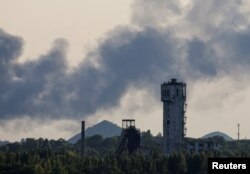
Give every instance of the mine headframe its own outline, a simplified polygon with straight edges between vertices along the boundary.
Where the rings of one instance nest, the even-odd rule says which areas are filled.
[[[128,151],[129,154],[131,154],[136,151],[140,146],[140,130],[136,129],[135,124],[135,120],[133,119],[123,119],[122,122],[122,126],[121,141],[117,150],[116,151],[117,154],[120,154],[125,151]]]

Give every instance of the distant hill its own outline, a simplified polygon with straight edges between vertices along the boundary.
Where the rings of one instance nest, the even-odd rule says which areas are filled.
[[[234,139],[226,134],[222,132],[216,131],[214,132],[212,132],[207,134],[200,138],[208,138],[216,136],[221,136],[222,137],[227,141],[233,141]]]
[[[0,146],[10,143],[7,141],[0,141]]]
[[[97,134],[102,135],[105,139],[106,137],[119,136],[121,134],[122,128],[111,122],[106,120],[103,121],[93,126],[86,129],[85,132],[85,136],[92,136]],[[81,134],[82,133],[79,133],[77,134],[68,140],[68,142],[73,144],[80,140]]]

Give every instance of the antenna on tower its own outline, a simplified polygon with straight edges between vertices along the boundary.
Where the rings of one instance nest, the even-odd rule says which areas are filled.
[[[238,142],[240,139],[240,124],[239,123],[237,124],[238,128],[238,134],[237,132],[238,138]]]

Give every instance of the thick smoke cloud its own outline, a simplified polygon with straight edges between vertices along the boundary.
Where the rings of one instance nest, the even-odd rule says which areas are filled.
[[[1,36],[0,45],[0,49],[1,65],[8,64],[19,56],[20,56],[22,49],[22,39],[18,37],[10,35],[6,33],[2,30],[0,30],[0,38]]]
[[[8,52],[10,51],[14,53],[8,54],[2,54],[1,58],[1,62],[8,62],[0,65],[4,66],[5,71],[8,72],[8,76],[3,77],[3,83],[2,83],[5,87],[1,94],[0,103],[0,114],[2,118],[8,118],[12,117],[28,115],[32,116],[48,114],[50,111],[52,115],[56,113],[57,109],[52,103],[56,103],[60,104],[63,100],[56,98],[62,95],[57,96],[57,91],[56,84],[60,82],[60,79],[64,76],[66,68],[65,55],[65,45],[64,41],[56,40],[54,46],[47,55],[41,56],[38,61],[27,62],[24,64],[18,64],[10,60],[16,59],[19,52],[22,46],[22,43],[19,38],[11,37],[5,37],[9,35],[3,32],[2,31],[0,39],[6,44],[1,48],[2,52]],[[47,96],[50,100],[43,101]],[[52,90],[56,91],[51,93],[51,89]],[[59,86],[58,90],[62,90]],[[49,94],[49,97],[46,95]]]
[[[125,27],[119,27],[110,32],[103,41],[99,43],[98,48],[89,53],[86,59],[77,67],[70,72],[67,63],[67,42],[61,39],[56,41],[49,52],[41,56],[36,60],[19,64],[15,62],[22,50],[22,39],[8,34],[0,30],[0,78],[1,82],[0,89],[0,117],[4,119],[23,116],[53,118],[73,117],[77,118],[89,116],[103,109],[117,106],[121,98],[130,86],[137,88],[150,88],[154,97],[159,97],[159,84],[173,76],[191,81],[196,81],[203,78],[214,78],[223,73],[232,73],[232,69],[237,65],[246,69],[249,68],[250,52],[248,48],[250,41],[250,33],[246,26],[250,24],[246,18],[247,12],[240,10],[243,2],[241,3],[223,1],[222,5],[217,0],[206,2],[196,1],[186,4],[181,1],[139,1],[134,2],[132,20],[137,29],[129,26]],[[235,11],[234,15],[229,11]],[[197,16],[203,16],[202,20]],[[223,5],[222,9],[217,6]]]
[[[119,100],[130,85],[137,86],[143,86],[160,80],[160,73],[166,70],[176,71],[169,66],[176,62],[175,58],[173,54],[174,50],[173,44],[175,41],[168,35],[168,39],[153,29],[148,29],[142,32],[134,33],[126,28],[124,29],[119,29],[119,35],[107,39],[102,43],[97,51],[90,53],[91,57],[99,57],[98,61],[100,65],[99,67],[94,66],[93,60],[88,59],[80,65],[72,73],[66,73],[67,70],[65,41],[57,41],[54,46],[46,55],[42,55],[38,60],[27,62],[23,64],[12,64],[6,68],[13,72],[13,77],[8,80],[12,81],[2,95],[1,100],[1,113],[2,118],[7,118],[26,115],[32,116],[59,117],[80,117],[95,113],[99,109],[112,107],[118,104]],[[123,36],[130,36],[125,41]]]
[[[6,33],[2,30],[0,30],[0,89],[1,103],[0,101],[1,106],[0,113],[4,112],[5,108],[2,108],[2,99],[4,99],[7,94],[6,93],[7,90],[13,85],[13,81],[11,80],[13,77],[13,73],[11,70],[12,66],[12,62],[14,62],[17,57],[21,54],[22,48],[22,39],[8,34]]]

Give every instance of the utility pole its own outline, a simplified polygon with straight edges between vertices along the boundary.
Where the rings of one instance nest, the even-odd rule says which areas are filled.
[[[238,136],[238,142],[240,139],[240,124],[239,123],[237,124],[238,128],[238,134],[237,132]]]

